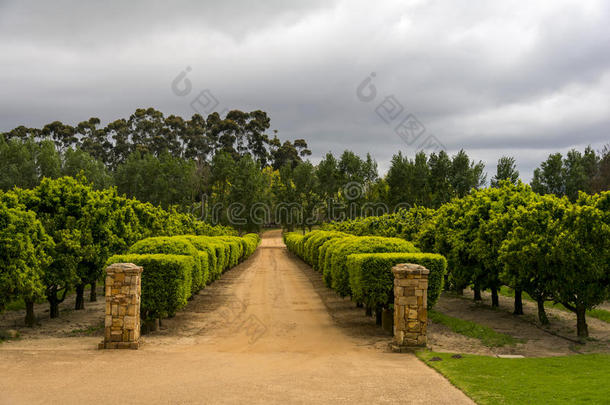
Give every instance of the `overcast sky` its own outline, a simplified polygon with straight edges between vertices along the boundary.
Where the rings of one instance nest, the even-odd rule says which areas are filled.
[[[400,150],[412,157],[422,147],[428,151],[443,146],[451,155],[463,147],[471,156],[484,162],[491,178],[500,155],[515,156],[523,179],[529,182],[533,170],[549,153],[592,145],[597,150],[610,141],[610,1],[570,1],[336,1],[103,1],[0,1],[0,132],[20,125],[39,127],[56,119],[72,125],[96,115],[104,122],[129,116],[136,108],[152,106],[166,113],[190,117],[196,110],[204,112],[218,102],[216,109],[265,110],[282,139],[306,138],[316,163],[328,150],[338,153],[347,148],[361,154],[372,152],[383,174],[392,155]],[[418,124],[399,136],[395,129],[404,121]]]

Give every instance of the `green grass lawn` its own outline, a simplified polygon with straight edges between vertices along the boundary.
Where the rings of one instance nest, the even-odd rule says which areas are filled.
[[[489,327],[470,321],[464,320],[446,315],[431,309],[428,313],[429,319],[436,323],[439,323],[447,326],[454,332],[467,336],[478,339],[486,346],[491,347],[500,347],[506,345],[515,345],[513,344],[524,342],[524,340],[515,338],[506,334],[497,332]]]
[[[543,358],[505,359],[472,355],[465,355],[460,359],[453,359],[451,354],[422,351],[416,355],[430,366],[437,370],[475,401],[481,404],[610,404],[610,354],[593,354]],[[440,357],[442,361],[429,361],[434,357]]]
[[[605,322],[610,323],[610,311],[599,309],[587,310],[586,314],[591,317],[596,318]],[[564,311],[571,312],[569,309],[565,308],[562,304],[548,301],[545,303],[545,307],[559,309]],[[514,297],[514,290],[506,286],[502,286],[499,291],[499,294],[505,296],[510,297]],[[523,292],[522,297],[525,300],[534,301],[526,292]]]

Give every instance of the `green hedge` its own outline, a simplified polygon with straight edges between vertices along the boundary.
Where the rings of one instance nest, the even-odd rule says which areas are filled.
[[[129,250],[130,254],[113,256],[108,260],[108,264],[123,262],[137,264],[144,268],[142,279],[142,317],[159,318],[173,315],[186,304],[191,295],[219,277],[224,269],[232,267],[252,254],[260,242],[258,234],[249,234],[243,237],[227,236],[207,236],[185,235],[166,237],[156,237],[144,239],[134,244]]]
[[[349,273],[349,282],[353,300],[364,303],[370,308],[388,307],[394,302],[393,288],[395,279],[390,268],[400,263],[410,263],[422,265],[431,271],[428,278],[427,305],[430,309],[437,301],[442,290],[444,277],[447,267],[447,260],[439,254],[425,253],[365,253],[363,254],[353,254],[347,257],[347,266]]]
[[[419,251],[412,243],[398,238],[372,237],[361,237],[351,236],[338,239],[339,241],[327,250],[324,266],[324,278],[328,286],[330,286],[342,296],[352,295],[349,282],[349,274],[347,264],[347,256],[356,253],[406,252],[414,253]]]
[[[391,273],[391,267],[402,260],[402,262],[420,264],[430,269],[431,273],[429,283],[428,302],[430,306],[435,303],[441,290],[443,278],[447,265],[444,257],[434,254],[423,254],[410,242],[400,238],[369,236],[360,237],[336,231],[315,230],[304,235],[296,232],[284,233],[284,240],[289,250],[320,271],[327,286],[332,288],[342,296],[350,296],[358,302],[366,302],[369,307],[387,306],[393,299],[393,277]],[[361,266],[359,262],[353,262],[352,256],[363,256],[367,258]],[[372,272],[369,265],[380,265],[380,270]],[[356,264],[361,267],[355,270],[351,267]],[[372,261],[368,258],[378,258]]]
[[[244,245],[244,254],[242,260],[247,258],[253,254],[260,242],[260,236],[254,233],[250,233],[242,236],[242,242]]]
[[[226,244],[229,246],[229,262],[227,268],[230,268],[236,266],[244,255],[244,245],[242,244],[243,238],[239,237],[231,236],[216,236],[210,238]]]
[[[209,256],[213,257],[214,264],[210,269],[210,282],[219,278],[225,268],[229,267],[229,246],[222,242],[214,239],[208,236],[185,235],[184,237],[190,241],[197,250],[208,252]]]
[[[303,235],[300,233],[294,232],[284,233],[284,241],[289,250],[298,256],[302,258],[302,247]]]
[[[120,263],[133,263],[144,268],[141,284],[141,313],[143,318],[160,318],[174,315],[180,309],[185,306],[191,294],[192,274],[196,261],[192,256],[182,255],[154,254],[129,254],[112,256],[107,264]]]
[[[349,235],[342,232],[326,231],[315,231],[310,233],[307,235],[311,235],[304,244],[304,257],[305,261],[309,263],[314,269],[318,269],[318,255],[321,247],[326,241],[331,239],[345,237]]]
[[[195,265],[193,268],[191,292],[195,293],[205,286],[210,281],[210,261],[208,252],[198,250],[186,237],[180,236],[172,237],[155,237],[144,239],[136,243],[130,248],[128,253],[133,254],[156,254],[187,255],[195,258]]]

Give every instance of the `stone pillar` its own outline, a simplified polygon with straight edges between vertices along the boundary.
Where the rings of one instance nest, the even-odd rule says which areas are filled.
[[[99,349],[135,349],[139,348],[140,326],[140,310],[141,276],[143,268],[131,263],[118,263],[110,265],[107,269],[105,297],[106,301],[105,320],[105,329],[104,340],[99,345]]]
[[[394,275],[394,339],[390,346],[393,351],[399,352],[408,351],[418,347],[425,347],[427,342],[427,294],[429,270],[422,266],[414,264],[398,264],[391,269]]]

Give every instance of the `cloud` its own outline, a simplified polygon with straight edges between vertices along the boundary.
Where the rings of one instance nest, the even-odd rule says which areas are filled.
[[[404,106],[404,114],[413,113],[447,148],[451,154],[462,148],[487,163],[488,172],[495,170],[495,161],[502,155],[515,155],[524,179],[529,180],[534,167],[551,152],[590,145],[597,148],[610,141],[610,6],[604,1],[534,1],[519,3],[476,1],[312,1],[287,2],[277,0],[268,2],[227,1],[223,2],[180,1],[176,2],[29,2],[7,1],[0,3],[0,88],[4,89],[0,101],[0,131],[20,125],[39,126],[56,119],[73,124],[95,115],[106,121],[130,115],[137,107],[152,106],[168,114],[192,115],[191,101],[201,90],[209,89],[219,101],[219,108],[264,109],[282,138],[307,138],[316,161],[329,150],[339,153],[347,147],[361,154],[371,152],[378,160],[382,171],[397,150],[413,155],[417,149],[404,143],[374,111],[383,98],[391,94]],[[182,98],[171,92],[171,81],[189,65],[193,92]],[[356,97],[356,87],[373,71],[378,98],[365,104]]]

